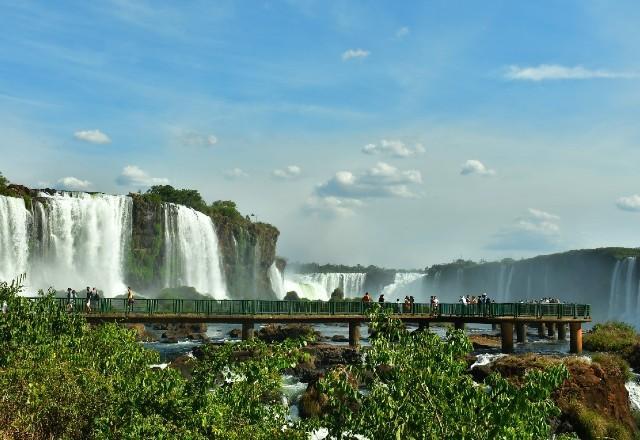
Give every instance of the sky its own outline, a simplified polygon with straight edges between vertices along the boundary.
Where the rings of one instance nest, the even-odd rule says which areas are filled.
[[[305,0],[273,1],[0,1],[0,171],[12,181],[30,186],[124,194],[158,184],[198,189],[206,200],[235,200],[241,211],[280,228],[278,254],[292,261],[418,268],[459,258],[494,260],[600,246],[639,246],[640,190],[640,3],[634,1],[357,1]]]

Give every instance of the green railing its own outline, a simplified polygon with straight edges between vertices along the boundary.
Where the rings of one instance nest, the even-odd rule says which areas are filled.
[[[131,313],[142,314],[192,314],[209,316],[220,315],[365,315],[374,303],[339,301],[334,302],[312,301],[250,300],[199,300],[177,299],[137,299],[129,306],[127,299],[117,298],[107,298],[91,302],[91,314],[105,314]],[[590,318],[590,305],[580,304],[542,304],[498,303],[465,305],[458,303],[442,303],[435,309],[429,304],[415,303],[412,308],[406,308],[403,304],[385,303],[384,307],[396,313],[450,317],[529,317],[538,319],[545,318],[575,318],[586,319]],[[56,298],[59,306],[76,313],[87,313],[86,300],[79,298],[69,301],[65,298]]]

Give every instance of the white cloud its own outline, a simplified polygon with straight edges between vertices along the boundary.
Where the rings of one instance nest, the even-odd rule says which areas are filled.
[[[235,180],[240,179],[247,178],[250,176],[245,171],[239,168],[234,168],[229,170],[224,173],[225,178],[229,180]]]
[[[616,206],[620,209],[625,211],[636,212],[640,212],[640,195],[635,194],[635,195],[620,197],[616,202]]]
[[[332,178],[318,186],[315,192],[318,197],[335,197],[343,199],[388,198],[412,198],[418,196],[409,186],[423,183],[420,171],[414,170],[401,170],[386,163],[381,162],[357,175],[349,171],[339,171]]]
[[[491,242],[488,247],[492,249],[505,250],[523,250],[538,251],[557,247],[560,236],[560,228],[558,224],[559,216],[537,209],[529,208],[526,215],[515,219],[513,224],[494,235]]]
[[[355,214],[355,209],[364,205],[361,201],[352,199],[346,199],[330,196],[323,197],[313,196],[307,200],[303,210],[308,214],[331,218],[332,217],[347,217]]]
[[[360,49],[349,49],[342,54],[342,57],[343,61],[347,61],[351,59],[363,59],[369,56],[370,52],[366,50]]]
[[[542,64],[537,66],[523,67],[515,65],[508,66],[505,70],[504,75],[505,79],[514,80],[532,81],[537,82],[547,80],[575,80],[598,79],[630,79],[639,77],[638,73],[618,72],[606,70],[596,70],[588,69],[582,66],[577,66],[571,67],[559,65],[546,64]]]
[[[58,180],[58,184],[62,186],[63,189],[70,190],[85,190],[91,186],[91,182],[84,180],[79,179],[75,177],[69,176],[70,177],[65,177]]]
[[[178,141],[182,146],[195,147],[212,147],[218,143],[218,139],[215,135],[211,134],[203,134],[195,131],[187,130],[179,130],[176,134]]]
[[[410,29],[408,27],[404,26],[403,26],[396,31],[396,38],[400,39],[405,37],[410,33]]]
[[[402,158],[424,153],[425,149],[423,145],[417,142],[413,147],[406,146],[402,141],[396,140],[386,140],[382,139],[379,144],[375,144],[371,143],[366,145],[361,149],[363,153],[372,155],[377,154],[387,154],[395,157]]]
[[[74,137],[79,140],[91,143],[98,144],[107,144],[111,142],[109,136],[97,129],[92,130],[83,130],[74,132]]]
[[[460,173],[462,175],[470,175],[475,174],[483,176],[491,176],[495,175],[495,170],[490,169],[486,167],[483,163],[478,160],[472,159],[473,160],[468,160],[462,165]]]
[[[169,180],[165,178],[150,177],[147,172],[134,165],[128,165],[123,168],[121,174],[117,177],[116,181],[119,185],[131,187],[131,186],[138,187],[149,187],[155,185],[162,185],[169,184]]]
[[[283,169],[277,169],[273,171],[272,175],[279,179],[287,180],[291,180],[300,177],[302,171],[300,167],[296,165],[290,165]]]

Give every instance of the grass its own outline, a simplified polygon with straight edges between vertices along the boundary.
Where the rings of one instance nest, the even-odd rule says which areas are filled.
[[[631,369],[627,361],[618,355],[610,353],[597,353],[592,356],[592,361],[598,363],[610,375],[620,377],[626,382],[632,379]]]
[[[568,414],[576,431],[579,435],[581,439],[590,440],[604,439],[633,440],[633,435],[626,426],[616,421],[606,418],[594,410],[587,408],[582,404],[578,402],[572,402],[569,408]]]

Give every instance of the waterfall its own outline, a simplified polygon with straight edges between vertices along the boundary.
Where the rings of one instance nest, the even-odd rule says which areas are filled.
[[[271,287],[279,299],[283,299],[286,294],[283,275],[277,267],[275,262],[268,268],[268,275]]]
[[[218,240],[214,225],[210,217],[200,212],[181,205],[168,203],[164,205],[165,233],[165,287],[192,286],[200,293],[207,294],[217,299],[223,299],[227,297],[226,288],[222,273],[220,252],[218,246]]]
[[[510,267],[506,285],[504,291],[504,297],[500,299],[502,300],[500,301],[506,302],[511,300],[511,287],[513,279],[513,277],[515,269],[515,265],[511,264]]]
[[[636,257],[628,257],[623,260],[618,260],[614,267],[611,279],[611,287],[609,299],[609,308],[608,315],[610,319],[620,319],[636,323],[639,319],[633,312],[640,309],[640,301],[638,297],[639,290],[638,285],[638,276],[636,268]]]
[[[364,293],[364,286],[366,278],[366,273],[313,273],[309,274],[294,274],[285,276],[284,283],[286,291],[295,291],[300,296],[308,299],[317,300],[328,300],[335,289],[340,288],[343,290],[345,298],[352,298],[361,297]]]
[[[104,292],[107,297],[125,293],[126,289],[124,282],[124,256],[130,242],[132,201],[129,197],[98,194],[61,192],[53,195],[41,194],[34,202],[34,232],[37,242],[33,249],[28,277],[29,285],[34,288],[46,288],[51,285],[60,290],[68,288],[83,289],[87,286],[96,287]]]
[[[423,284],[425,274],[421,273],[408,273],[396,272],[393,283],[384,287],[382,291],[386,301],[394,301],[398,298],[402,300],[404,296],[412,296],[416,297],[416,301],[426,301],[426,297]]]
[[[0,196],[0,281],[5,281],[10,282],[19,275],[27,272],[29,252],[28,227],[30,218],[30,214],[26,209],[23,198],[19,198]]]
[[[499,268],[499,272],[498,276],[496,294],[496,301],[503,301],[506,296],[505,292],[506,284],[506,264],[502,263]]]

